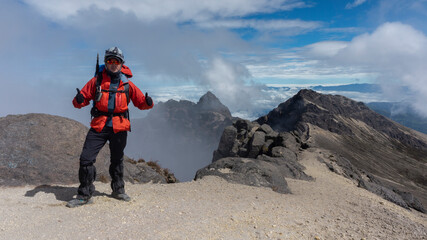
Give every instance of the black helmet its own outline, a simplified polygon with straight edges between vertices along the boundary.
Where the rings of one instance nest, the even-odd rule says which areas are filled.
[[[108,59],[113,57],[118,59],[121,60],[122,63],[124,63],[124,57],[122,51],[117,47],[112,47],[108,49],[105,52],[104,62]]]

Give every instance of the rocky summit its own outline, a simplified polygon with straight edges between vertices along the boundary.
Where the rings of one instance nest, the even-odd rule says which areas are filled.
[[[88,128],[82,124],[73,120],[62,117],[43,114],[27,114],[25,115],[10,115],[0,118],[0,185],[9,186],[44,184],[61,184],[78,183],[78,178],[79,158]],[[167,182],[166,178],[158,173],[145,163],[141,161],[137,162],[125,157],[125,180],[136,183],[140,182],[142,183],[151,181],[156,182]],[[108,143],[99,154],[95,165],[97,168],[97,180],[106,182],[110,180],[108,169],[110,160],[108,147]]]
[[[211,175],[219,176],[231,182],[248,185],[269,187],[278,192],[291,193],[285,178],[301,179],[310,181],[314,179],[306,174],[298,159],[307,152],[316,153],[316,159],[327,166],[329,170],[352,180],[356,186],[366,189],[400,206],[408,209],[412,208],[425,213],[427,201],[427,136],[398,124],[383,116],[376,113],[363,104],[339,95],[324,95],[311,90],[301,90],[298,94],[281,104],[266,115],[252,122],[240,119],[224,129],[218,148],[214,151],[212,163],[196,172],[195,180]]]
[[[265,116],[255,120],[259,124],[267,124],[277,131],[283,133],[290,133],[296,136],[307,149],[314,148],[319,148],[330,154],[325,158],[318,157],[333,171],[350,178],[359,186],[377,194],[405,208],[414,208],[425,213],[427,202],[427,136],[394,122],[387,118],[374,112],[364,104],[338,95],[324,95],[311,90],[301,90],[298,94],[280,105]]]

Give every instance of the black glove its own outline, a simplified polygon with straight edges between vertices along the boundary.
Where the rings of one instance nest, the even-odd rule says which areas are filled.
[[[148,106],[152,106],[153,105],[153,101],[151,97],[147,95],[149,94],[146,92],[145,96],[145,100]]]
[[[79,89],[77,88],[76,87],[77,93],[75,97],[76,100],[78,104],[82,104],[84,101],[85,100],[83,95],[81,94]]]

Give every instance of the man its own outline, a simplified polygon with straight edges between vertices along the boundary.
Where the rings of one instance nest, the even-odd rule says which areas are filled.
[[[153,108],[153,102],[147,93],[144,95],[128,78],[132,77],[131,71],[127,66],[123,65],[125,61],[122,51],[117,47],[113,47],[105,51],[104,63],[105,61],[105,68],[101,67],[94,77],[83,87],[81,91],[77,88],[77,94],[73,100],[74,107],[79,108],[89,105],[91,99],[94,103],[91,112],[92,117],[91,128],[87,135],[80,158],[79,177],[80,185],[78,189],[78,194],[76,198],[68,202],[67,207],[76,207],[92,202],[91,198],[95,190],[94,181],[96,177],[96,169],[94,165],[97,155],[108,140],[109,142],[111,157],[109,172],[112,179],[111,184],[112,192],[111,196],[119,200],[130,201],[130,197],[125,193],[123,177],[123,159],[127,138],[127,131],[130,131],[130,124],[128,110],[128,104],[130,100],[133,102],[134,106],[142,110]]]

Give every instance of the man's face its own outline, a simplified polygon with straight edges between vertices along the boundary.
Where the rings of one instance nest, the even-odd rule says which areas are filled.
[[[122,62],[119,60],[115,58],[108,58],[110,59],[106,60],[106,66],[108,70],[114,73],[118,72],[118,70],[119,72],[122,66]]]

